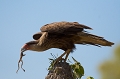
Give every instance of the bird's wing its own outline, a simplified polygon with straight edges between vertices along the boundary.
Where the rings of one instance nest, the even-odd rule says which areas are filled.
[[[113,43],[109,41],[108,41],[102,37],[90,34],[82,32],[77,34],[79,35],[77,36],[75,41],[73,42],[76,44],[88,44],[98,46],[111,46],[115,43]]]
[[[42,36],[42,32],[37,32],[39,33],[35,33],[33,36],[33,39],[36,40],[37,40]]]
[[[39,45],[43,45],[48,38],[48,37],[51,33],[52,35],[57,34],[55,35],[62,34],[77,34],[77,32],[81,32],[85,29],[93,29],[89,27],[78,23],[79,22],[66,22],[62,21],[64,22],[56,22],[49,24],[47,24],[41,27],[41,29],[40,29],[42,33],[42,36],[39,35],[41,34],[37,34],[33,35],[33,37],[36,41],[36,39],[39,40],[38,46]]]
[[[33,38],[34,40],[38,40],[38,42],[39,40],[38,45],[42,45],[48,38],[48,33],[46,32],[39,32],[35,34],[34,33]]]
[[[83,31],[83,29],[93,29],[85,25],[81,24],[80,24],[77,22],[67,22],[63,21],[61,22],[56,22],[49,24],[45,24],[47,25],[42,26],[40,30],[43,32],[53,33],[66,34],[72,34]]]
[[[33,39],[38,41],[38,45],[42,45],[48,38],[48,32],[37,32],[39,33],[35,33],[33,36]]]

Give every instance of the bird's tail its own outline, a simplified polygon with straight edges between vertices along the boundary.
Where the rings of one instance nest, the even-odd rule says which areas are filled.
[[[88,44],[98,46],[112,46],[114,43],[106,40],[102,37],[90,34],[84,32],[82,33],[78,33],[78,35],[80,39],[81,40],[76,41],[76,44]]]

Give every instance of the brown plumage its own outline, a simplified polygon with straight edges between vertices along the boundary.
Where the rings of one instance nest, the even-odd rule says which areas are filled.
[[[61,49],[65,51],[68,49],[72,49],[71,50],[75,48],[75,45],[73,44],[89,44],[97,46],[109,46],[113,45],[113,43],[106,40],[101,37],[95,35],[89,34],[83,30],[86,29],[93,29],[89,27],[78,23],[79,22],[66,22],[62,21],[64,22],[56,22],[49,24],[47,24],[41,27],[41,32],[39,32],[33,35],[33,39],[36,40],[32,42],[36,42],[37,40],[37,45],[40,46],[44,47],[42,49],[45,49],[45,50],[51,48],[57,48]],[[41,49],[40,47],[38,50],[42,50]],[[29,41],[27,44],[30,43]]]
[[[61,49],[65,51],[56,61],[57,62],[62,59],[62,58],[66,53],[65,62],[67,58],[69,54],[69,53],[73,51],[75,47],[75,44],[84,44],[82,45],[88,44],[98,46],[111,46],[115,43],[110,42],[106,40],[102,37],[101,37],[87,33],[87,32],[83,30],[86,29],[93,29],[85,25],[81,24],[80,24],[77,22],[67,22],[64,21],[60,22],[56,22],[49,24],[47,24],[41,27],[41,32],[39,32],[33,35],[33,37],[34,41],[27,42],[21,49],[21,51],[22,53],[27,50],[40,51],[44,51],[51,48],[57,48]]]

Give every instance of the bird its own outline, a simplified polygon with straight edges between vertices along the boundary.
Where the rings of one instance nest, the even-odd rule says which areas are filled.
[[[92,45],[100,47],[103,46],[110,46],[114,45],[114,43],[107,40],[102,37],[95,35],[91,34],[84,30],[87,29],[92,30],[92,28],[87,26],[83,24],[81,24],[77,22],[72,22],[62,21],[60,22],[55,22],[43,25],[40,29],[40,32],[38,32],[33,35],[33,39],[35,39],[24,44],[22,48],[21,49],[21,56],[19,62],[22,60],[22,56],[24,56],[23,53],[24,52],[28,50],[40,52],[45,51],[52,48],[56,48],[60,49],[64,51],[64,53],[56,59],[56,62],[58,62],[63,59],[65,60],[63,61],[66,61],[71,51],[72,53],[76,47],[75,44],[88,45]],[[64,59],[63,56],[65,55],[66,55]]]

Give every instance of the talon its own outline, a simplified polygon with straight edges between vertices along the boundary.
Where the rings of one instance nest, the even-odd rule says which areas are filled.
[[[23,56],[27,55],[25,54],[21,55]]]
[[[53,62],[54,65],[58,63],[60,61],[61,61],[62,58],[61,57],[57,57],[59,58],[55,59],[54,64]]]

